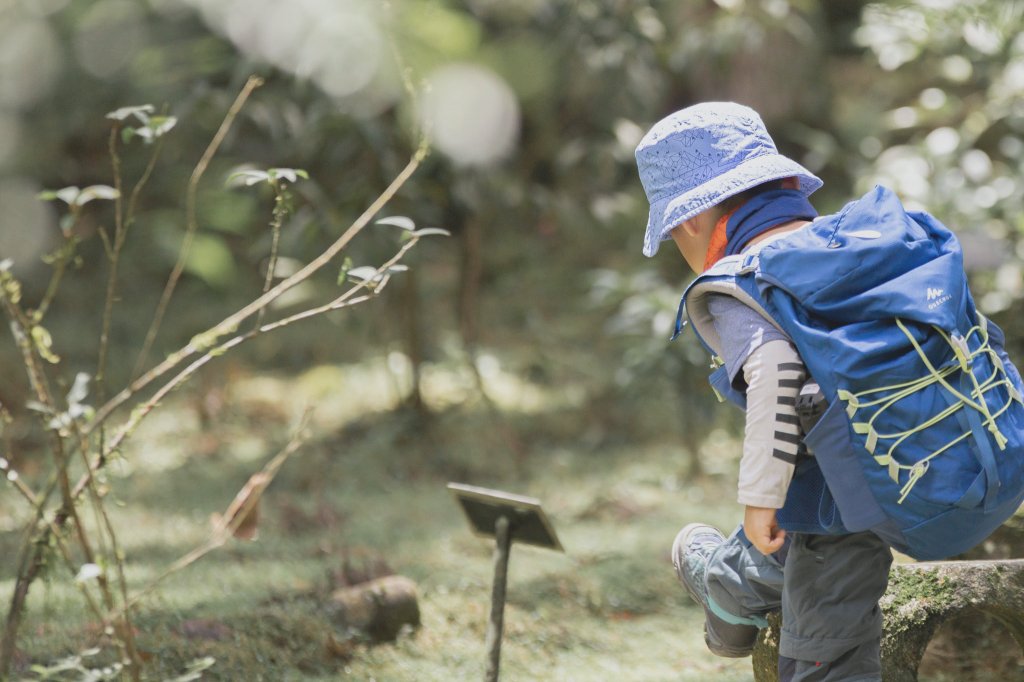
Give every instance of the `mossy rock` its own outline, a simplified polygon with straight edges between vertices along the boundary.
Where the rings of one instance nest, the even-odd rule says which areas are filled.
[[[928,645],[940,625],[968,614],[985,614],[1003,625],[1024,652],[1024,560],[964,561],[898,564],[893,566],[887,591],[880,602],[885,620],[882,644],[883,679],[887,682],[916,682],[918,668]],[[762,631],[753,658],[754,677],[757,682],[776,682],[780,618],[776,615],[769,619],[770,627]]]

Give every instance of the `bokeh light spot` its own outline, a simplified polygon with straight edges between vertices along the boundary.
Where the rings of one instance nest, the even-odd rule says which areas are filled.
[[[423,98],[422,114],[435,146],[459,165],[484,166],[500,161],[512,152],[518,139],[520,111],[518,103],[510,87],[495,73],[482,67],[468,64],[454,64],[437,69],[430,79],[430,87]]]
[[[0,110],[0,170],[10,165],[13,159],[18,146],[18,142],[21,132],[21,125],[18,117],[7,112]]]
[[[56,240],[57,229],[52,208],[38,199],[37,194],[43,189],[23,178],[0,179],[0,204],[4,209],[0,214],[0,257],[13,260],[16,273],[22,275],[37,267],[43,267],[40,257]]]
[[[136,3],[125,0],[106,0],[93,6],[82,20],[78,33],[75,38],[75,52],[82,67],[88,72],[100,78],[110,78],[121,72],[146,45],[146,35],[142,20],[141,10]]]
[[[960,135],[956,130],[950,127],[941,127],[935,129],[926,136],[925,141],[925,145],[932,154],[938,156],[950,154],[958,148],[960,141]]]
[[[26,109],[49,93],[61,66],[61,50],[53,31],[45,21],[37,19],[22,19],[0,26],[0,108]]]

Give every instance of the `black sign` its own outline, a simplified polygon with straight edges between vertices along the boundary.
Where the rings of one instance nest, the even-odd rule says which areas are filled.
[[[448,487],[452,492],[462,508],[475,534],[486,537],[495,537],[495,525],[500,517],[505,516],[509,522],[511,541],[543,547],[559,551],[564,551],[538,500],[501,491],[449,482]]]

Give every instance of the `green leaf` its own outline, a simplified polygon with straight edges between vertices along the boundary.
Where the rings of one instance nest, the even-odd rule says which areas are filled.
[[[78,193],[73,202],[68,202],[74,205],[81,206],[92,201],[97,199],[104,200],[112,200],[118,198],[120,194],[117,189],[106,185],[93,185],[83,189]]]
[[[45,201],[60,200],[71,206],[75,199],[80,194],[80,189],[76,186],[68,186],[57,190],[43,190],[37,194],[37,198]]]
[[[380,219],[374,222],[375,224],[380,225],[394,226],[407,231],[413,231],[415,228],[415,223],[410,218],[403,216],[393,216]]]
[[[123,107],[106,114],[106,118],[119,121],[123,121],[132,115],[144,124],[149,123],[149,114],[155,111],[154,105],[148,105],[131,106]]]
[[[72,387],[68,393],[66,399],[69,405],[73,405],[80,404],[88,395],[89,386],[91,378],[90,375],[84,372],[77,373]]]
[[[48,330],[41,326],[36,326],[32,327],[31,334],[35,347],[41,358],[52,364],[56,364],[60,362],[60,357],[53,353],[52,348],[53,341],[51,335]]]
[[[135,128],[128,126],[122,129],[121,134],[123,144],[127,144],[136,136],[137,132]]]
[[[286,180],[294,185],[298,180],[298,178],[309,179],[309,175],[305,170],[289,168],[272,168],[267,171],[268,178],[279,180]]]
[[[143,127],[136,129],[134,134],[141,138],[148,144],[165,134],[175,127],[178,118],[171,116],[159,116],[151,118]]]
[[[69,186],[56,191],[56,197],[69,205],[73,205],[75,200],[80,193],[80,189],[76,186]]]
[[[289,168],[271,168],[267,170],[258,170],[248,169],[237,171],[229,176],[227,182],[230,186],[251,186],[262,182],[273,183],[279,181],[286,181],[293,184],[297,182],[299,178],[309,179],[309,175],[305,170]]]
[[[450,232],[441,228],[431,227],[423,228],[412,232],[412,235],[416,237],[433,236],[443,236],[447,237],[452,236]]]
[[[81,206],[96,199],[107,200],[116,199],[120,194],[115,188],[105,185],[93,185],[82,189],[76,186],[69,186],[56,190],[45,190],[36,195],[38,199],[45,200],[60,200],[71,206]]]
[[[353,266],[353,262],[350,257],[346,257],[343,262],[340,269],[337,280],[337,285],[339,286],[343,285],[349,272]]]
[[[147,126],[154,131],[154,135],[158,137],[168,132],[175,127],[178,121],[177,117],[171,116],[161,116],[157,117],[153,117]]]
[[[377,268],[370,266],[360,266],[349,270],[347,274],[350,279],[359,283],[371,283],[379,281],[382,277]]]
[[[48,406],[41,402],[36,400],[28,400],[25,404],[26,409],[48,415],[53,414],[53,411]]]
[[[95,410],[93,407],[76,403],[71,405],[67,413],[71,420],[90,421],[95,414]]]
[[[251,186],[263,182],[269,182],[271,178],[270,174],[266,171],[256,170],[240,170],[228,176],[227,183],[230,186]]]
[[[102,570],[96,563],[85,563],[80,569],[78,573],[74,578],[75,582],[82,583],[98,578],[102,575]],[[85,652],[82,652],[82,656],[89,655]]]

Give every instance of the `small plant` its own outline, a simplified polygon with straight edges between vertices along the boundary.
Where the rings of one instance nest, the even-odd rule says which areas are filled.
[[[269,304],[337,259],[355,236],[370,224],[423,161],[429,149],[423,140],[397,178],[334,242],[296,272],[274,283],[281,233],[295,201],[289,188],[310,176],[301,169],[244,170],[230,177],[229,184],[245,187],[266,183],[273,189],[274,201],[270,223],[272,241],[262,290],[250,302],[207,329],[196,332],[188,343],[150,368],[147,360],[177,285],[197,229],[196,194],[201,179],[240,110],[261,81],[254,77],[246,83],[190,177],[186,193],[186,227],[182,245],[138,353],[131,381],[110,396],[106,377],[110,359],[109,333],[120,286],[119,266],[124,246],[134,224],[138,199],[155,169],[166,138],[179,122],[173,116],[157,115],[151,105],[124,107],[106,115],[112,123],[109,139],[113,186],[68,187],[40,194],[42,200],[61,202],[67,210],[60,224],[63,241],[45,260],[54,269],[46,292],[34,307],[27,305],[9,261],[0,262],[0,307],[7,318],[34,396],[27,406],[37,415],[36,428],[45,434],[50,458],[48,484],[37,490],[30,486],[7,459],[0,458],[0,471],[34,512],[18,556],[15,584],[0,642],[0,679],[9,676],[29,588],[49,567],[56,566],[78,588],[90,612],[119,649],[116,663],[91,669],[86,663],[98,650],[90,650],[48,666],[34,666],[35,679],[114,679],[125,674],[133,680],[141,679],[141,661],[134,642],[133,609],[168,576],[184,568],[233,537],[244,537],[263,492],[290,455],[300,448],[307,434],[303,423],[281,451],[249,479],[201,545],[172,564],[150,584],[134,590],[125,577],[126,558],[106,509],[108,490],[101,480],[104,467],[123,455],[124,442],[168,394],[186,382],[214,358],[231,351],[255,337],[325,313],[366,302],[378,295],[394,275],[407,269],[401,259],[423,237],[448,234],[436,228],[418,229],[408,217],[390,217],[376,222],[402,230],[402,239],[395,253],[381,265],[354,266],[348,257],[340,267],[339,294],[322,304],[272,319]],[[68,266],[80,261],[77,225],[91,203],[101,201],[113,202],[114,230],[99,229],[109,270],[100,322],[95,375],[79,371],[70,381],[44,322]],[[141,139],[149,156],[145,168],[128,191],[121,173],[121,151]],[[196,680],[214,661],[205,658],[191,665],[177,680]],[[0,406],[0,433],[8,415]],[[97,523],[82,523],[86,513]]]

